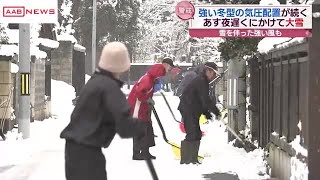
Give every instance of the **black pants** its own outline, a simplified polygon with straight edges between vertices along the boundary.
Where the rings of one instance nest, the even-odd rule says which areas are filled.
[[[133,139],[133,149],[134,151],[138,151],[149,148],[150,147],[155,146],[154,134],[153,127],[151,122],[145,123],[146,125],[145,131],[144,135],[138,136],[134,136]]]
[[[180,112],[182,116],[183,121],[185,130],[186,131],[186,135],[185,140],[188,141],[197,141],[201,140],[202,135],[200,127],[199,122],[200,115],[193,115],[190,113],[186,111],[181,111],[180,109]]]
[[[107,180],[106,169],[106,161],[101,149],[102,148],[92,147],[88,146],[79,144],[73,141],[67,140],[65,148],[65,166],[66,180]]]

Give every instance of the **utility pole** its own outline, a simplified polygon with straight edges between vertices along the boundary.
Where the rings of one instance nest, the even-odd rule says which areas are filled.
[[[30,136],[30,58],[31,60],[30,51],[30,24],[19,24],[19,77],[20,87],[19,102],[18,123],[18,130],[19,134],[21,132],[24,139],[29,138]]]
[[[93,15],[92,22],[93,20],[92,33],[92,72],[93,74],[96,68],[96,17],[97,5],[97,1],[95,0],[93,0]]]

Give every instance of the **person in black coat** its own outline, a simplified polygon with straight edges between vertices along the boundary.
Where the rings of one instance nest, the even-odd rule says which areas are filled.
[[[184,125],[186,133],[185,139],[181,143],[181,159],[180,164],[187,164],[191,163],[195,164],[198,163],[198,153],[200,145],[200,141],[202,136],[199,121],[201,114],[205,115],[207,119],[212,119],[211,113],[214,113],[217,117],[221,114],[213,101],[212,100],[209,95],[209,84],[216,76],[217,71],[217,67],[215,63],[211,62],[206,62],[203,69],[195,78],[194,77],[191,81],[185,88],[182,93],[180,97],[180,102],[178,108],[181,114],[184,121]]]
[[[104,47],[97,69],[91,78],[83,88],[79,96],[75,107],[72,113],[70,122],[65,129],[61,132],[60,137],[66,139],[65,152],[65,170],[66,180],[107,180],[106,169],[106,161],[101,148],[107,148],[112,141],[116,133],[122,138],[130,138],[136,135],[144,134],[145,126],[135,119],[131,118],[130,113],[130,108],[125,96],[121,90],[123,83],[119,80],[120,74],[128,70],[130,66],[129,54],[125,45],[119,42],[111,42]]]

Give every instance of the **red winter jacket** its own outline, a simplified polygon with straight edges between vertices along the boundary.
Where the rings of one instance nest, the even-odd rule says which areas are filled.
[[[156,64],[152,66],[151,66],[149,70],[136,82],[131,91],[128,97],[128,101],[131,108],[131,114],[132,116],[137,118],[144,122],[150,122],[151,120],[151,109],[148,104],[147,101],[148,99],[153,97],[153,88],[156,79],[165,75],[166,73],[165,69],[162,64]]]

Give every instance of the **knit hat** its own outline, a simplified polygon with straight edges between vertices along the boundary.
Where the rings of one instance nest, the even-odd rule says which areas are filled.
[[[124,43],[118,42],[111,42],[104,46],[104,47],[101,54],[100,60],[98,66],[102,69],[106,70],[113,73],[121,73],[127,71],[130,67],[130,61],[129,54],[127,48]]]
[[[213,62],[206,62],[204,65],[208,68],[209,68],[215,71],[217,70],[217,65]]]
[[[216,64],[213,62],[206,62],[205,65],[205,67],[210,69],[214,71],[216,74],[220,76],[220,73],[218,72],[218,68]]]

